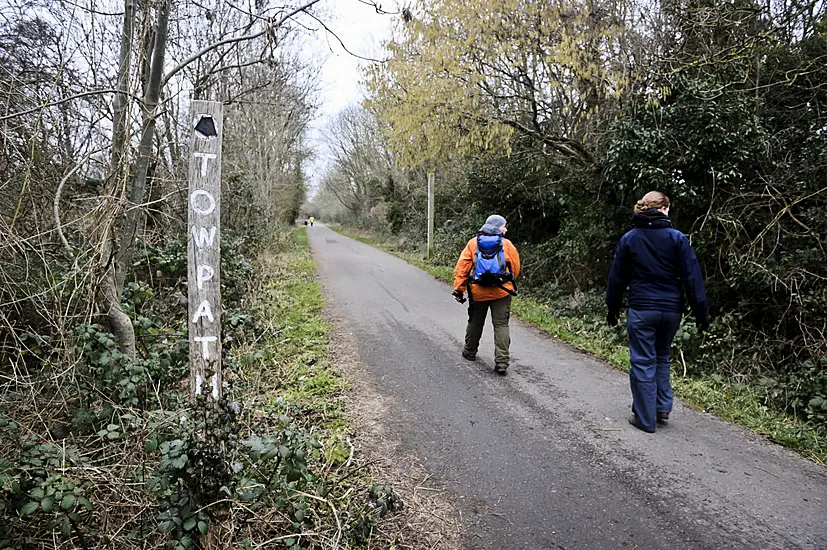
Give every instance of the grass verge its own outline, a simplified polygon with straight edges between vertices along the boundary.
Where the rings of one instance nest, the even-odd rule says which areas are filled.
[[[374,483],[374,469],[355,453],[350,437],[352,427],[345,413],[344,393],[349,385],[330,360],[330,325],[323,317],[324,299],[310,251],[305,227],[292,231],[288,243],[277,254],[265,253],[258,258],[262,276],[258,288],[251,292],[250,310],[254,312],[260,336],[248,349],[258,358],[245,369],[248,380],[254,376],[262,418],[284,414],[319,444],[312,452],[312,467],[302,474],[308,483],[302,492],[310,493],[316,502],[326,503],[334,513],[337,526],[340,547],[359,549],[385,548],[394,544],[378,527],[386,514],[398,511],[403,505],[392,488]],[[332,540],[315,540],[306,548],[326,547]]]
[[[716,375],[708,376],[684,376],[682,367],[673,366],[672,384],[675,395],[685,403],[697,409],[713,413],[717,416],[749,429],[760,435],[797,452],[802,456],[819,464],[827,464],[827,430],[785,412],[766,406],[761,389],[740,382],[733,382]],[[579,350],[590,354],[624,371],[629,371],[629,351],[618,332],[606,326],[602,318],[575,318],[559,315],[551,306],[529,296],[519,296],[514,300],[512,312],[518,318],[535,326]],[[334,226],[333,229],[348,237],[381,249],[403,259],[442,280],[453,282],[453,266],[437,265],[423,259],[422,255],[400,250],[391,242],[383,241],[363,232]]]
[[[270,406],[294,404],[311,421],[327,431],[335,433],[345,428],[340,397],[347,384],[332,368],[328,359],[329,326],[322,316],[324,304],[321,288],[315,279],[315,267],[309,252],[305,229],[300,229],[291,234],[290,241],[283,251],[277,254],[267,252],[260,256],[259,261],[264,276],[257,290],[251,293],[253,300],[250,305],[267,340],[265,348],[258,342],[252,343],[250,353],[267,356],[259,364],[255,379],[263,391]]]

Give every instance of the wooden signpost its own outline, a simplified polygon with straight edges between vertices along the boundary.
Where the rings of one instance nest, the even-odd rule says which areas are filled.
[[[193,131],[189,169],[188,218],[188,299],[189,355],[191,378],[191,393],[193,400],[202,395],[207,395],[217,402],[222,392],[220,262],[220,204],[221,152],[223,121],[223,110],[220,102],[196,100],[192,104]]]
[[[431,259],[433,255],[434,229],[434,215],[435,211],[434,194],[434,172],[427,173],[428,188],[427,192],[428,196],[427,215],[428,219],[427,234],[427,251],[426,255],[427,259]]]

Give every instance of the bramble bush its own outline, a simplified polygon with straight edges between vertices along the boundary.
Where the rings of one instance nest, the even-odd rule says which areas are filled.
[[[120,351],[114,338],[99,322],[81,323],[74,329],[69,355],[54,348],[52,335],[23,334],[32,370],[22,374],[29,382],[17,391],[7,387],[2,395],[7,416],[0,416],[0,548],[27,548],[55,539],[87,548],[105,546],[183,549],[202,547],[208,539],[241,548],[276,537],[273,547],[306,550],[328,547],[335,538],[357,545],[373,537],[379,519],[403,506],[390,487],[375,487],[360,470],[362,466],[338,433],[343,425],[334,398],[342,383],[326,364],[327,341],[315,318],[321,305],[296,302],[313,264],[291,272],[297,281],[269,280],[250,258],[259,250],[256,239],[226,233],[222,246],[224,367],[225,393],[217,407],[202,398],[193,406],[188,399],[188,343],[185,330],[186,305],[174,297],[181,292],[185,270],[180,242],[148,250],[137,262],[123,293],[123,308],[134,319],[139,355],[132,359]],[[283,393],[278,399],[263,395],[262,391]],[[249,307],[258,300],[267,307]],[[70,358],[71,369],[59,359]],[[289,242],[275,237],[282,247]]]

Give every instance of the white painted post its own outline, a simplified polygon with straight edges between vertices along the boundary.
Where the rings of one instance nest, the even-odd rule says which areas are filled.
[[[220,203],[221,153],[223,122],[223,108],[220,102],[194,100],[191,107],[193,130],[189,168],[188,235],[188,300],[189,354],[191,378],[191,396],[194,401],[199,395],[208,394],[215,402],[220,398],[222,385],[221,338],[220,265]]]
[[[429,172],[427,176],[428,180],[428,221],[427,244],[427,258],[431,259],[433,252],[434,224],[434,172]]]

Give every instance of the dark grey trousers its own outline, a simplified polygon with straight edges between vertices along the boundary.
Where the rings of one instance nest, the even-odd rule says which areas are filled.
[[[494,334],[495,356],[495,365],[507,367],[509,362],[510,333],[509,324],[512,298],[510,295],[496,300],[475,302],[470,302],[468,310],[469,317],[465,336],[464,355],[475,355],[478,349],[488,311],[490,308]]]

